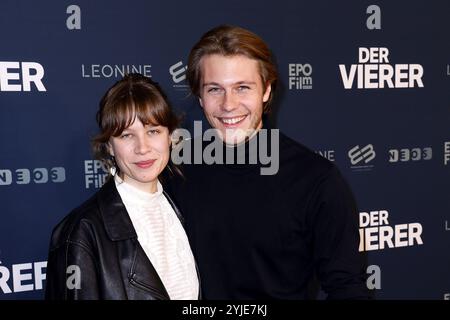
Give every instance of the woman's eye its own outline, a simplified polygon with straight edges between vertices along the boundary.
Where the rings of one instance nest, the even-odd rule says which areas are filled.
[[[155,135],[160,133],[160,130],[158,129],[152,129],[148,131],[151,135]]]
[[[123,134],[120,136],[120,138],[125,139],[131,137],[131,134],[127,133]]]

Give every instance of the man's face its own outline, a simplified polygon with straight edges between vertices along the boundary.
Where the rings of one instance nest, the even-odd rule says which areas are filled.
[[[268,101],[271,89],[270,84],[265,85],[262,83],[257,60],[251,59],[243,55],[227,56],[214,54],[205,56],[201,60],[200,65],[202,77],[200,91],[200,103],[204,110],[205,115],[212,127],[218,129],[220,135],[226,144],[236,144],[243,141],[262,127],[263,102]]]

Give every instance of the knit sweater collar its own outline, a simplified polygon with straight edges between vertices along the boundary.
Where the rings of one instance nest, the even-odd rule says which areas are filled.
[[[145,192],[141,190],[126,182],[117,175],[115,174],[114,179],[116,187],[123,201],[128,202],[143,204],[151,202],[159,199],[163,193],[163,188],[158,179],[157,184],[157,190],[155,193],[151,193]]]

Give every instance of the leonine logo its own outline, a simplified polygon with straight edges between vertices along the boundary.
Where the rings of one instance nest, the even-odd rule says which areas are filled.
[[[11,91],[15,92],[36,90],[39,91],[47,91],[42,81],[45,72],[43,66],[36,62],[22,62],[0,61],[0,91]]]
[[[356,85],[357,89],[397,88],[405,88],[424,87],[422,79],[424,71],[422,65],[418,64],[389,64],[389,49],[384,47],[372,47],[368,48],[364,47],[359,47],[358,64],[351,64],[348,69],[343,63],[339,65],[340,72],[345,89],[352,89],[356,81]]]
[[[334,162],[335,160],[335,150],[316,150],[315,152],[322,156],[330,161]]]
[[[151,65],[123,65],[113,64],[115,65],[107,64],[102,65],[100,64],[96,64],[88,65],[82,64],[81,66],[82,78],[120,78],[127,74],[134,73],[138,73],[143,75],[147,77],[151,77]]]
[[[359,228],[360,238],[359,251],[364,251],[381,250],[387,248],[394,248],[421,245],[423,244],[422,237],[422,225],[419,223],[413,223],[401,224],[390,226],[388,221],[389,215],[388,210],[378,210],[380,211],[360,212],[359,219],[360,230]]]

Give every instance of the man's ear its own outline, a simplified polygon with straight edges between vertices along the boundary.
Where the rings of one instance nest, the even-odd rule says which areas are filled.
[[[265,91],[263,95],[263,101],[264,103],[268,101],[270,96],[271,90],[271,85],[272,84],[268,83],[267,84]]]
[[[199,97],[199,103],[202,108],[203,108],[203,104],[202,99],[203,98]]]

